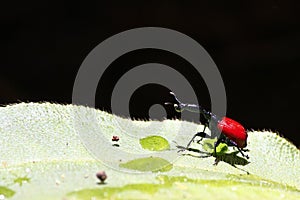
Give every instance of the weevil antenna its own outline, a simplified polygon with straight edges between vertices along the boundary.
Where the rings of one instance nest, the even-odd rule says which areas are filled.
[[[163,104],[168,105],[173,105],[175,109],[177,112],[181,112],[183,111],[185,106],[187,105],[184,104],[180,102],[182,101],[178,101],[180,100],[176,97],[175,93],[171,92],[170,93],[174,98],[176,102],[177,103],[166,102]]]

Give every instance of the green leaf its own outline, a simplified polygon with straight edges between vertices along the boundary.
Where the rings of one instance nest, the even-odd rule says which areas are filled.
[[[140,143],[143,148],[146,149],[153,151],[157,151],[168,150],[170,147],[169,142],[164,138],[160,136],[150,136],[140,139]]]
[[[0,198],[23,199],[134,199],[201,199],[257,199],[262,197],[266,199],[300,199],[300,153],[298,149],[286,140],[274,133],[267,131],[258,131],[248,132],[248,150],[249,160],[241,157],[237,150],[224,144],[219,145],[216,156],[211,156],[214,140],[204,139],[200,143],[194,142],[188,151],[177,153],[181,146],[185,146],[194,133],[203,129],[202,125],[178,120],[152,121],[146,122],[129,120],[94,109],[81,106],[44,103],[21,103],[0,108]],[[95,174],[103,169],[108,176],[103,185],[97,178]],[[111,141],[112,135],[117,135],[120,139],[117,144]],[[214,165],[216,159],[218,164]]]
[[[172,168],[172,164],[170,163],[166,160],[162,158],[156,157],[145,157],[147,158],[143,158],[132,160],[126,163],[122,163],[121,162],[120,167],[122,167],[135,170],[144,171],[150,171],[155,172],[162,171],[160,172],[170,171]]]

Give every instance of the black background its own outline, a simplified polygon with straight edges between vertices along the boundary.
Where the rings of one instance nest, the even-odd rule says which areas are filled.
[[[248,129],[265,129],[279,132],[299,146],[300,142],[299,105],[300,99],[299,95],[300,35],[300,14],[295,1],[261,1],[257,0],[242,3],[238,1],[189,1],[174,0],[170,1],[139,1],[107,2],[99,1],[89,2],[61,1],[57,3],[42,1],[30,1],[7,3],[0,8],[1,37],[0,82],[0,103],[4,105],[21,101],[48,101],[62,103],[71,103],[73,84],[78,70],[83,60],[92,49],[104,40],[119,32],[138,27],[151,26],[170,28],[181,32],[191,37],[205,48],[218,66],[225,84],[227,95],[227,116],[239,121]],[[184,68],[186,64],[179,60],[173,55],[162,52],[149,50],[136,52],[116,61],[111,65],[120,66],[125,65],[129,66],[153,60],[159,62]],[[199,79],[199,86],[196,91],[202,94],[201,104],[205,107],[210,108],[209,95],[203,81]],[[154,98],[167,99],[167,91],[162,90],[153,94]],[[97,107],[107,107],[107,102],[102,103],[97,93]],[[150,96],[146,96],[141,104],[135,103],[138,109]]]

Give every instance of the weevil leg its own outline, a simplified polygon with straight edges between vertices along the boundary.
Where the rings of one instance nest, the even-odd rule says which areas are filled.
[[[235,142],[231,140],[227,141],[231,144],[229,145],[236,147],[243,157],[247,157],[245,158],[249,159],[249,156],[244,154],[243,152],[248,151],[246,148],[245,150],[238,147],[236,143],[237,142]]]
[[[190,147],[191,144],[197,136],[201,137],[201,139],[196,142],[199,143],[201,142],[203,138],[207,137],[208,135],[204,132],[206,128],[206,124],[202,132],[197,132],[192,138],[189,142],[186,147],[178,151],[179,152],[186,150]]]
[[[216,149],[219,144],[226,141],[226,137],[225,139],[224,135],[221,134],[217,141],[218,142],[215,142],[213,154],[212,152],[212,155],[216,156],[215,162],[214,165],[217,165],[218,164],[220,160],[217,156],[216,153]]]
[[[251,150],[247,149],[240,149],[244,152],[249,152]]]
[[[177,151],[179,152],[187,150],[190,146],[191,144],[197,136],[198,136],[202,137],[203,133],[201,132],[199,132],[195,134],[189,142],[186,147],[181,149],[182,150]]]
[[[204,138],[208,136],[205,132],[197,132],[189,142],[187,145],[187,149],[198,135],[200,137],[202,138],[198,140],[197,143],[200,143],[203,139]]]
[[[214,150],[213,155],[216,155],[216,149],[219,144],[224,141],[224,138],[222,136],[218,138],[217,142],[215,142],[214,146]]]
[[[238,146],[237,148],[242,155],[242,156],[247,158],[248,160],[249,158],[249,156],[244,154],[242,148],[241,150]]]
[[[197,143],[199,144],[203,139],[204,138],[208,136],[205,132],[205,130],[207,126],[207,123],[206,125],[205,123],[204,128],[202,132],[198,132],[196,135],[200,136],[202,138],[198,140]]]
[[[196,142],[199,143],[203,140],[203,137],[204,139],[207,135],[208,136],[205,132],[205,130],[207,126],[205,123],[204,128],[202,132],[197,132],[189,142],[187,145],[187,149],[198,135],[200,137],[202,138]]]

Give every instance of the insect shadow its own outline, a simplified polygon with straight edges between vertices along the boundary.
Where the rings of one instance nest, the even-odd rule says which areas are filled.
[[[234,167],[247,173],[247,174],[251,174],[249,172],[245,170],[238,167],[236,166],[239,165],[244,166],[250,163],[247,159],[244,158],[237,155],[239,152],[240,151],[236,151],[229,153],[216,153],[218,154],[211,153],[197,149],[193,148],[187,148],[183,146],[181,146],[176,143],[176,147],[179,149],[178,152],[187,152],[182,154],[182,155],[186,155],[199,158],[204,158],[211,157],[211,156],[215,157],[215,161],[214,165],[216,165],[221,161],[222,161]],[[201,154],[203,155],[198,156],[194,154],[188,153],[190,152],[195,152]],[[213,145],[211,148],[213,149]]]

